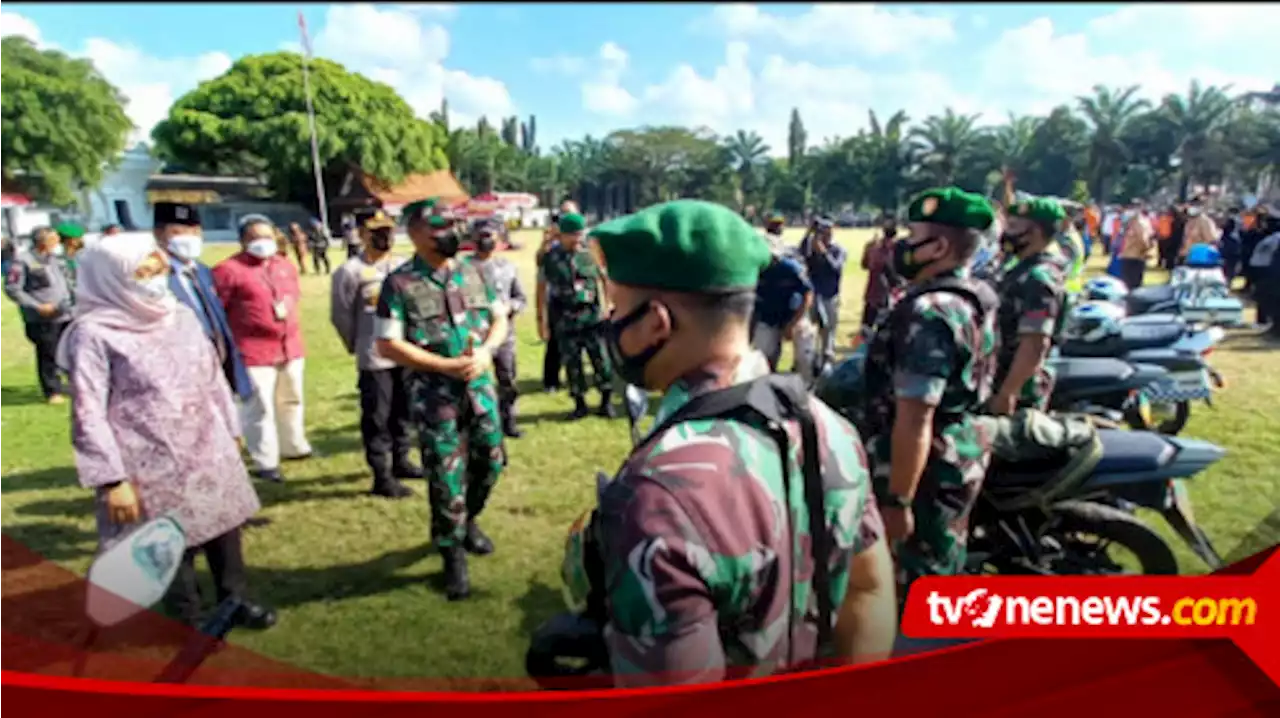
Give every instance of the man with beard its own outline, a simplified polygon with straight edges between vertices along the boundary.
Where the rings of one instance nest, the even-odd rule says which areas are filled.
[[[1002,238],[1007,252],[1019,260],[1000,280],[997,290],[1000,296],[998,319],[1000,346],[995,384],[996,392],[989,405],[995,414],[1006,415],[1023,406],[1046,410],[1054,379],[1053,371],[1044,363],[1062,313],[1064,297],[1063,262],[1049,251],[1053,238],[1065,220],[1065,214],[1057,200],[1037,198],[1014,204],[1008,211],[1008,225]]]
[[[527,305],[527,299],[514,264],[506,258],[495,255],[500,228],[492,222],[482,222],[477,224],[474,231],[476,251],[468,261],[478,269],[498,298],[510,311],[508,336],[495,353],[494,362],[503,431],[509,438],[520,438],[523,434],[516,424],[517,377],[514,321],[516,315],[523,311]]]
[[[496,395],[492,375],[493,355],[507,338],[508,312],[474,266],[456,259],[460,244],[453,217],[438,211],[429,199],[406,206],[404,214],[416,255],[387,276],[380,294],[374,327],[378,353],[406,369],[411,416],[418,432],[424,472],[428,479],[431,539],[443,558],[446,597],[453,602],[471,596],[467,554],[488,555],[495,547],[476,522],[506,463]]]
[[[361,211],[356,217],[364,248],[361,254],[346,261],[331,277],[331,323],[349,353],[357,356],[358,380],[361,413],[360,426],[366,459],[373,474],[372,495],[394,499],[408,498],[414,492],[400,482],[400,478],[423,478],[422,470],[409,461],[411,446],[409,407],[403,368],[379,354],[376,344],[374,327],[381,288],[386,277],[405,261],[392,256],[394,224],[381,209]]]

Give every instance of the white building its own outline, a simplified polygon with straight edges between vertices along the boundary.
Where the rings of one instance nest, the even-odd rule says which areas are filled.
[[[106,175],[98,189],[82,191],[82,209],[87,227],[92,231],[97,231],[108,224],[120,224],[124,230],[149,229],[151,225],[151,206],[148,200],[147,187],[150,177],[161,169],[162,162],[154,158],[145,143],[140,143],[124,152],[117,167]]]

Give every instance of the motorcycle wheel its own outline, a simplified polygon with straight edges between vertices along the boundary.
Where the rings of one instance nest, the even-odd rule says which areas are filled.
[[[1164,435],[1175,436],[1185,427],[1189,419],[1191,410],[1189,401],[1180,401],[1173,405],[1172,412],[1158,411],[1159,405],[1153,406],[1153,412],[1156,416],[1156,425],[1153,430]]]
[[[1113,545],[1121,547],[1138,560],[1142,575],[1178,575],[1178,565],[1172,550],[1157,533],[1136,517],[1118,508],[1096,503],[1075,501],[1056,504],[1050,508],[1056,525],[1050,535],[1062,545],[1062,554],[1050,563],[1054,574],[1061,575],[1107,575],[1125,573],[1125,569],[1106,554],[1106,549]]]

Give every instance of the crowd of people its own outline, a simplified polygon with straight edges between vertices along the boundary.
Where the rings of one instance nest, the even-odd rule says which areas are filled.
[[[856,661],[884,658],[895,648],[898,604],[916,577],[959,573],[964,567],[967,521],[990,462],[990,448],[974,417],[1045,407],[1055,379],[1046,361],[1069,293],[1096,238],[1117,258],[1116,272],[1137,287],[1160,234],[1140,202],[1126,209],[1115,228],[1097,206],[1070,213],[1052,198],[997,202],[954,188],[934,188],[912,198],[903,218],[885,216],[878,236],[863,249],[866,420],[857,426],[813,397],[789,402],[781,422],[741,410],[745,392],[712,413],[710,398],[775,377],[782,345],[793,342],[798,377],[808,388],[835,358],[846,250],[833,240],[833,223],[819,217],[797,247],[783,242],[784,219],[770,214],[762,231],[724,206],[692,200],[669,201],[589,229],[576,204],[561,204],[537,254],[536,323],[545,346],[544,386],[556,388],[563,368],[575,420],[589,415],[588,389],[599,392],[598,414],[612,418],[614,379],[663,394],[654,424],[612,481],[601,485],[598,508],[578,526],[603,573],[604,634],[618,684],[720,678],[732,667],[792,667],[827,656]],[[45,395],[52,403],[71,393],[74,450],[80,483],[95,491],[99,537],[106,546],[140,518],[176,515],[191,545],[170,599],[177,614],[194,624],[201,604],[192,562],[202,552],[210,563],[218,599],[247,592],[239,531],[260,507],[251,479],[283,482],[282,463],[312,457],[304,420],[305,349],[300,323],[302,248],[311,234],[294,224],[288,242],[268,218],[251,214],[239,226],[240,251],[211,268],[204,264],[199,212],[191,205],[158,203],[152,236],[113,235],[81,250],[82,229],[69,225],[36,232],[32,250],[14,257],[5,290],[21,309]],[[433,198],[407,205],[398,223],[376,208],[354,217],[359,249],[331,274],[330,321],[358,369],[361,431],[375,495],[398,500],[414,495],[401,479],[427,478],[431,541],[443,559],[446,597],[461,601],[472,593],[467,561],[496,549],[477,521],[507,464],[508,440],[518,439],[514,321],[530,302],[514,265],[496,251],[502,228],[483,222],[471,228],[476,252],[460,255],[462,221]],[[1273,285],[1280,225],[1267,209],[1216,224],[1196,199],[1168,251],[1182,257],[1191,244],[1214,244],[1241,266],[1256,289]],[[974,259],[992,242],[1000,269],[988,282],[973,275]],[[248,601],[240,622],[260,629],[275,624],[275,611]],[[396,228],[403,225],[414,251],[406,260],[392,255]],[[788,477],[811,477],[819,465],[816,493],[791,489]],[[799,586],[810,599],[791,600]]]

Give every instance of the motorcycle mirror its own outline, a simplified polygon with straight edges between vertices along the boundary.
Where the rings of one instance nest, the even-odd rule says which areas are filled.
[[[175,577],[186,547],[186,537],[181,527],[173,518],[162,516],[144,523],[98,556],[90,567],[87,576],[86,614],[93,623],[102,628],[116,625],[153,606],[162,599]]]
[[[633,426],[648,413],[649,399],[648,393],[643,389],[634,385],[627,384],[624,390],[624,395],[626,410]]]

